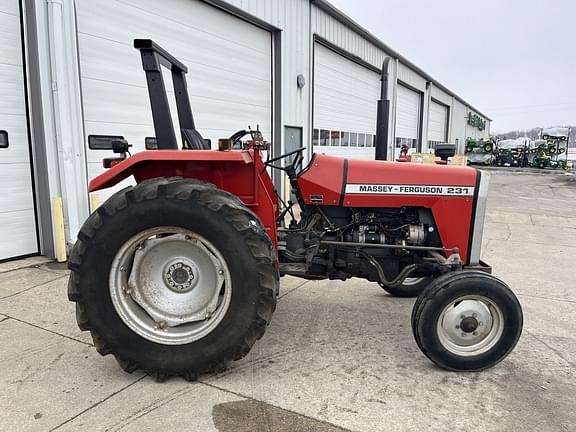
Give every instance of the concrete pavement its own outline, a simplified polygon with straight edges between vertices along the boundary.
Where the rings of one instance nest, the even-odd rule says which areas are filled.
[[[192,384],[176,378],[159,385],[142,373],[124,374],[111,357],[99,357],[88,334],[79,331],[75,322],[73,304],[66,300],[67,269],[39,258],[0,265],[0,431],[161,430],[214,431],[434,431],[570,431],[576,428],[576,217],[576,184],[565,181],[564,176],[493,172],[483,256],[518,295],[525,313],[524,333],[515,351],[497,367],[480,373],[451,373],[438,369],[421,354],[413,340],[409,320],[413,300],[388,297],[377,285],[358,280],[309,282],[283,277],[279,303],[271,326],[249,355],[224,373],[204,376]]]

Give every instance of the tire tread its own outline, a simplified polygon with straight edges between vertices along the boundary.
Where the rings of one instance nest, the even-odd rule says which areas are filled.
[[[113,354],[122,369],[130,374],[139,368],[158,381],[162,381],[171,376],[180,376],[189,381],[195,380],[200,374],[225,370],[229,362],[241,359],[248,353],[256,341],[263,336],[275,309],[277,288],[279,282],[277,260],[273,245],[259,219],[235,196],[227,192],[216,188],[213,184],[198,180],[173,177],[146,180],[135,186],[130,186],[116,193],[94,212],[83,225],[69,259],[70,276],[68,286],[68,299],[76,303],[76,312],[77,322],[81,330],[90,331],[97,351],[102,355]],[[80,280],[86,248],[106,219],[127,208],[131,203],[156,199],[162,196],[169,199],[185,201],[194,200],[195,204],[203,205],[227,219],[237,232],[242,236],[255,260],[260,284],[258,292],[256,313],[241,342],[230,348],[224,358],[207,362],[199,368],[181,370],[147,369],[137,361],[124,359],[107,344],[94,328],[85,311]]]

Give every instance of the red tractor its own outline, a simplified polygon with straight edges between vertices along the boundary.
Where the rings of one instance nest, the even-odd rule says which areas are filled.
[[[90,182],[90,192],[108,188],[133,175],[137,185],[115,193],[85,221],[70,257],[69,299],[75,303],[79,328],[90,331],[99,354],[113,354],[126,372],[142,369],[160,381],[172,375],[194,380],[201,373],[223,370],[229,362],[243,358],[266,330],[276,306],[280,276],[290,275],[308,279],[344,280],[355,277],[376,283],[395,296],[418,296],[411,318],[414,337],[422,352],[439,366],[452,371],[476,371],[491,367],[503,359],[515,347],[522,330],[522,308],[510,288],[491,274],[491,268],[479,260],[488,187],[488,176],[472,168],[347,159],[315,153],[306,167],[297,171],[304,148],[276,157],[261,157],[268,146],[258,131],[241,131],[219,142],[219,150],[212,150],[195,127],[185,82],[186,67],[150,40],[135,40],[147,78],[158,148],[126,157],[129,144],[117,140],[109,146],[121,156],[103,161],[108,170]],[[172,70],[183,148],[179,151],[161,71],[162,65]],[[268,173],[274,168],[286,171],[299,207],[298,217],[291,203],[283,204]]]

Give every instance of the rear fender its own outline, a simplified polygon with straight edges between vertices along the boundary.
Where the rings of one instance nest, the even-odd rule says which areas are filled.
[[[258,216],[275,245],[277,241],[276,232],[276,217],[278,213],[278,207],[273,184],[264,166],[259,153],[252,150],[246,151],[232,151],[196,150],[192,151],[172,150],[156,150],[140,152],[115,165],[90,181],[88,191],[92,192],[112,187],[131,176],[139,183],[148,179],[163,177],[178,177],[202,180],[212,183],[220,189],[225,190],[235,195]]]

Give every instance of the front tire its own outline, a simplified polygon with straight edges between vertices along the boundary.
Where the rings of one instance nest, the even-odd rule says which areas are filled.
[[[69,260],[71,274],[68,287],[70,300],[76,302],[77,321],[80,328],[91,332],[97,350],[101,355],[113,354],[125,371],[144,370],[159,381],[173,375],[192,380],[202,373],[224,369],[229,362],[244,357],[256,341],[262,336],[275,308],[279,280],[275,253],[271,242],[258,218],[234,196],[207,183],[186,179],[162,179],[146,181],[116,193],[88,218],[81,230]]]
[[[491,275],[478,271],[460,271],[443,275],[434,280],[416,301],[412,313],[412,328],[415,340],[423,353],[436,364],[442,368],[453,371],[480,371],[494,366],[506,357],[515,346],[522,332],[523,316],[521,307],[515,295],[502,281]]]
[[[416,297],[428,286],[433,279],[432,277],[421,277],[419,278],[406,278],[402,284],[402,285],[395,287],[390,287],[383,284],[379,282],[380,287],[393,296],[398,297],[406,297],[404,298]]]

